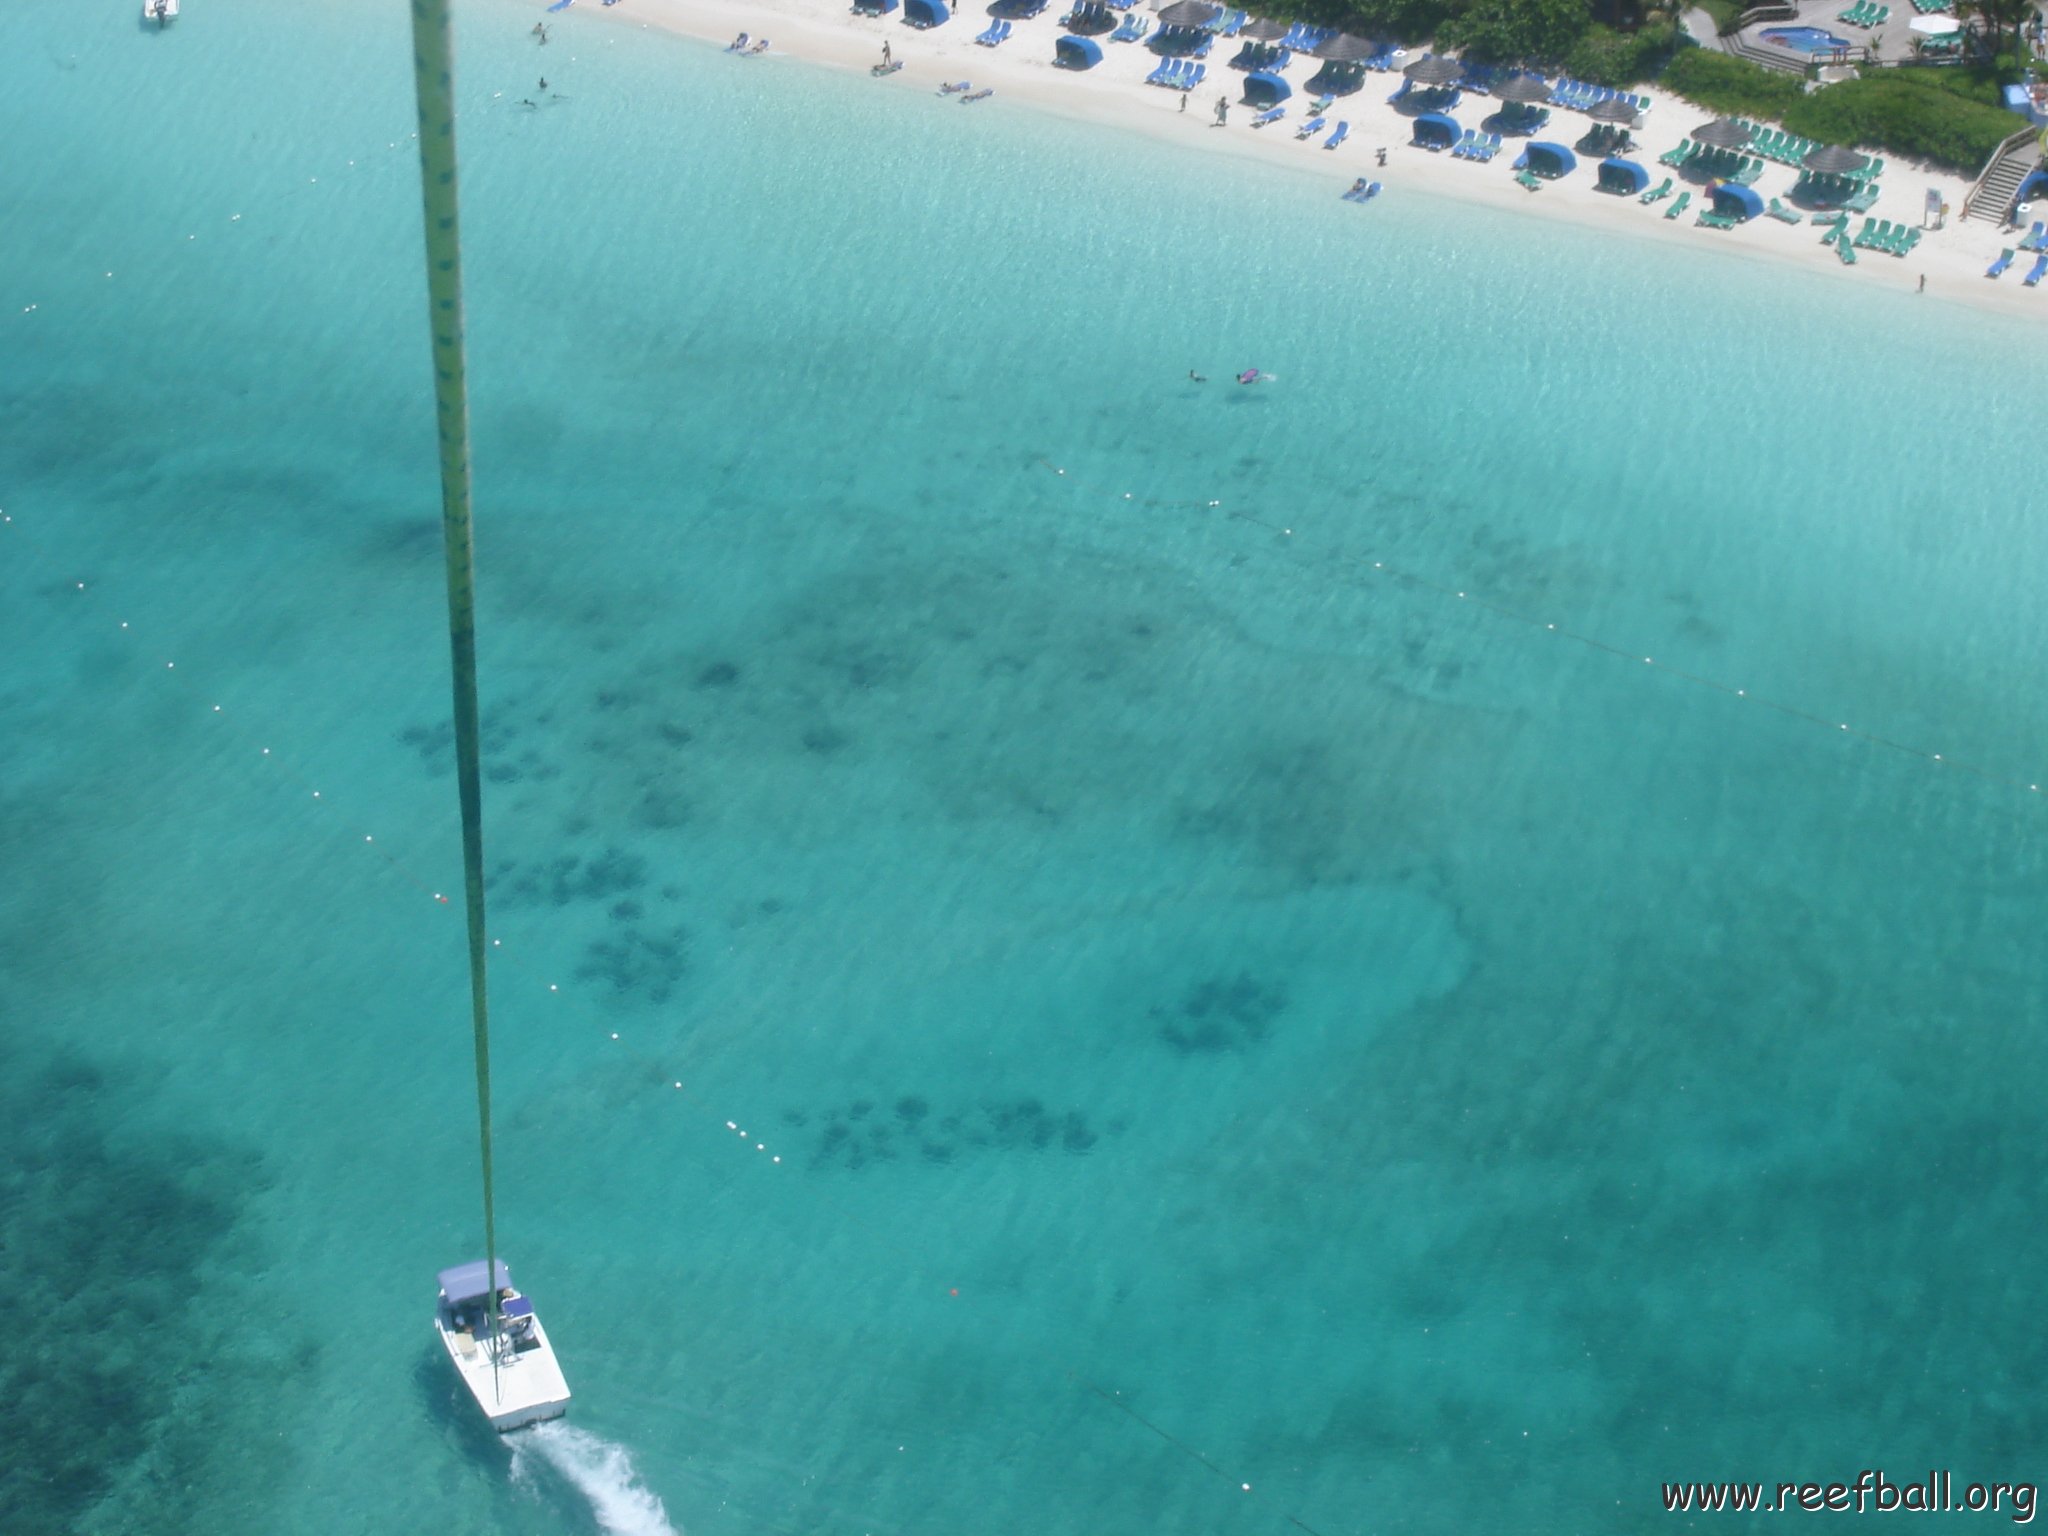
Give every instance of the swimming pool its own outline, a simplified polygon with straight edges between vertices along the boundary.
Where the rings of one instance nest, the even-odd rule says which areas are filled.
[[[1765,29],[1760,35],[1764,41],[1778,44],[1793,50],[1811,54],[1830,53],[1852,47],[1852,42],[1820,28],[1803,26]]]

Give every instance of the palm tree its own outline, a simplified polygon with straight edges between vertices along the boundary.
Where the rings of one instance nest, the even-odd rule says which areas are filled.
[[[1972,12],[1983,20],[1992,54],[1996,56],[2002,49],[2006,30],[2011,29],[2016,35],[2026,21],[2032,17],[2036,9],[2036,0],[1957,0],[1956,9],[1959,17]]]

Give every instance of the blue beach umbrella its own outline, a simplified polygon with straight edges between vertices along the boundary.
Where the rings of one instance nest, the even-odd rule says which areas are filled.
[[[1762,199],[1752,188],[1729,182],[1721,182],[1712,189],[1712,198],[1715,212],[1744,221],[1760,216],[1764,211]]]
[[[1061,67],[1076,70],[1089,69],[1101,62],[1102,56],[1100,45],[1088,37],[1062,36],[1057,39],[1055,47],[1056,57],[1055,62]]]
[[[1548,179],[1559,179],[1576,168],[1577,161],[1574,152],[1563,145],[1548,141],[1531,141],[1526,150],[1528,170],[1534,175]]]
[[[1457,143],[1464,132],[1452,117],[1442,113],[1422,113],[1415,117],[1411,142],[1426,148],[1442,148]]]
[[[1619,157],[1609,157],[1601,162],[1597,174],[1597,190],[1622,195],[1638,194],[1646,189],[1650,179],[1646,168],[1634,161]]]
[[[1291,98],[1292,90],[1288,82],[1278,74],[1262,71],[1249,74],[1244,85],[1243,99],[1247,104],[1260,109],[1269,108]]]

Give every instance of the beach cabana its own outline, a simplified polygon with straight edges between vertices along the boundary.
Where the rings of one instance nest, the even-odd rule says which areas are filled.
[[[1055,47],[1055,63],[1060,67],[1072,70],[1085,70],[1093,67],[1101,62],[1102,54],[1100,45],[1088,37],[1062,36],[1057,39]]]
[[[1569,148],[1551,141],[1531,141],[1526,150],[1527,169],[1537,177],[1553,180],[1567,175],[1577,167],[1576,155]]]
[[[1441,149],[1459,142],[1464,132],[1453,118],[1444,113],[1422,113],[1415,118],[1411,142],[1424,148]]]
[[[1714,213],[1742,222],[1762,215],[1765,211],[1762,199],[1752,188],[1729,182],[1715,184],[1712,193]]]
[[[1245,81],[1243,100],[1248,105],[1262,110],[1276,105],[1292,97],[1291,87],[1285,79],[1276,74],[1262,71],[1250,74]]]
[[[1599,163],[1596,186],[1599,191],[1620,195],[1640,194],[1647,188],[1650,178],[1646,168],[1636,162],[1618,157],[1610,157]]]
[[[950,13],[946,0],[904,0],[904,20],[913,28],[925,29],[945,24],[950,18]]]

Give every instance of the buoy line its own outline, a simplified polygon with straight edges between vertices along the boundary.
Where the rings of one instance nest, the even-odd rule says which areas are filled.
[[[300,805],[315,804],[337,816],[343,814],[325,776],[307,772],[271,745],[268,738],[244,728],[237,713],[209,694],[200,679],[161,652],[137,661],[148,672],[174,681],[196,711],[236,736],[241,761],[282,775],[296,788]],[[1270,1502],[1252,1481],[1232,1472],[1132,1407],[1120,1390],[1105,1387],[1074,1363],[1046,1356],[1059,1373],[1243,1495],[1250,1495],[1292,1526],[1313,1536],[1323,1534],[1292,1512]],[[620,1030],[604,1029],[605,1044],[620,1047],[649,1069],[659,1067],[668,1091],[721,1134],[735,1139],[758,1167],[785,1167],[782,1154],[772,1149],[767,1138],[747,1129],[751,1121],[717,1109],[665,1063],[626,1040]],[[374,854],[387,871],[445,912],[457,910],[446,889],[424,875],[361,826],[335,826],[331,817],[324,828],[328,835]],[[566,1001],[562,986],[526,964],[516,946],[507,950],[502,932],[489,937],[492,963],[515,973],[523,984],[558,1001]],[[57,562],[33,540],[10,513],[0,509],[0,531],[50,570]],[[130,621],[96,610],[94,623],[141,646],[147,639]],[[868,1237],[882,1251],[894,1250],[897,1236],[864,1217],[847,1224]],[[71,577],[64,584],[85,603],[104,607],[97,586]]]
[[[1847,735],[1873,747],[1958,772],[1992,786],[2040,797],[2043,785],[1982,768],[1968,762],[1832,718],[1669,663],[1523,611],[1480,594],[1382,561],[1338,554],[1328,557],[1335,566],[1358,575],[1378,578],[1477,608],[1520,627],[1578,644],[1585,649],[1657,671],[1665,676],[1836,734]],[[1296,539],[1296,529],[1227,505],[1220,499],[1205,500],[1150,498],[1085,482],[1041,455],[1033,462],[1085,492],[1128,505],[1166,511],[1212,512],[1266,529],[1288,540]]]

